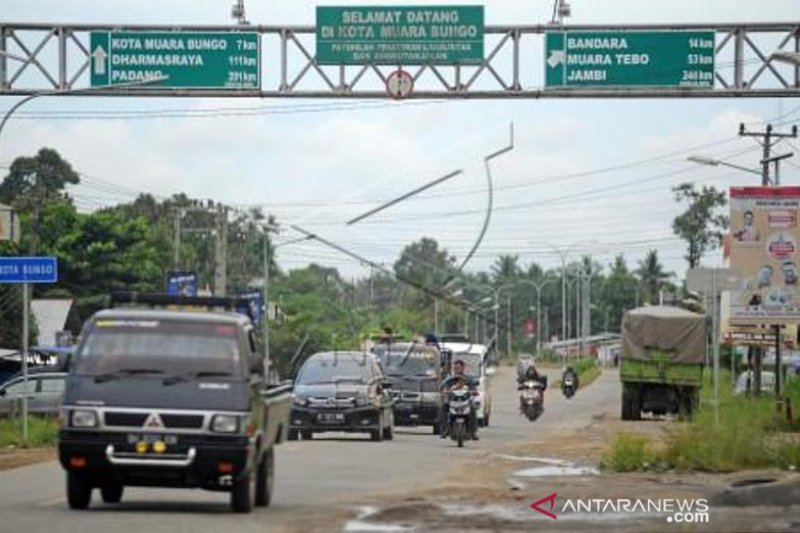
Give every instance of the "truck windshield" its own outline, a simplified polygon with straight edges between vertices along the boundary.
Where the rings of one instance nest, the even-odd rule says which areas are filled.
[[[242,366],[238,330],[234,325],[187,321],[139,320],[102,319],[94,323],[77,355],[75,365],[76,373],[90,376],[111,375],[117,373],[171,375],[195,372],[212,373],[222,375],[240,375]]]
[[[404,376],[408,375],[417,376],[435,376],[438,361],[434,353],[429,352],[415,351],[409,352],[406,358],[406,352],[387,352],[380,358],[386,374],[392,376]]]

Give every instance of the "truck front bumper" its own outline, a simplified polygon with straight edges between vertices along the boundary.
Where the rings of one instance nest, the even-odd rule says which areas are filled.
[[[137,486],[188,488],[203,488],[209,490],[230,490],[234,480],[239,479],[249,473],[253,457],[248,436],[178,435],[175,445],[167,445],[167,450],[157,454],[150,445],[147,451],[139,452],[126,434],[120,433],[61,430],[59,434],[59,460],[65,470],[82,473],[90,478],[95,486],[111,480],[124,485]]]

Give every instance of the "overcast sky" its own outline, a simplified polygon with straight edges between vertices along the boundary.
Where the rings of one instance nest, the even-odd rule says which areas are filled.
[[[735,137],[740,121],[757,130],[770,120],[785,128],[800,121],[799,99],[569,100],[412,102],[316,100],[89,98],[41,98],[27,105],[5,129],[0,147],[0,165],[45,146],[56,148],[87,179],[73,192],[82,210],[131,199],[139,191],[164,196],[179,192],[240,206],[261,205],[282,224],[300,224],[377,262],[393,263],[404,245],[423,236],[433,237],[459,259],[467,253],[481,228],[487,199],[481,157],[507,144],[509,123],[516,125],[515,150],[494,163],[495,205],[490,229],[469,270],[487,268],[499,254],[518,254],[524,267],[532,261],[551,267],[558,261],[553,247],[591,253],[603,264],[622,251],[632,266],[650,248],[657,248],[668,269],[684,275],[683,245],[671,232],[671,221],[679,211],[669,188],[684,181],[727,187],[758,183],[758,177],[719,167],[701,167],[685,161],[692,154],[722,158],[740,165],[757,168],[760,152],[754,140]],[[0,0],[0,22],[47,22],[115,24],[229,24],[231,0],[139,0],[133,2],[90,0]],[[798,0],[646,0],[571,0],[574,24],[785,22],[800,20]],[[299,0],[246,1],[247,17],[255,24],[313,25],[315,2]],[[552,1],[486,0],[487,25],[547,23]],[[313,261],[337,267],[350,277],[364,274],[364,267],[314,242],[282,247],[277,252],[281,267],[295,268]],[[346,227],[344,221],[397,195],[458,168],[465,174],[358,226]],[[523,78],[539,84],[543,68],[539,35],[523,43]],[[277,84],[277,40],[264,39],[264,87]],[[782,183],[797,184],[800,173],[797,161],[783,167]],[[150,113],[109,120],[109,113],[178,110],[169,116]],[[212,116],[186,117],[186,110],[213,110]],[[0,97],[0,110],[7,110],[18,97]],[[82,114],[80,119],[55,116],[55,112]],[[708,255],[709,266],[719,261],[719,254]],[[403,5],[427,3],[407,1],[382,4]],[[288,229],[281,238],[294,237]],[[462,4],[440,0],[436,4]]]

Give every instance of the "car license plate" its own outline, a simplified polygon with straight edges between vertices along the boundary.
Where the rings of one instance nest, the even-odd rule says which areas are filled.
[[[130,445],[134,445],[138,442],[145,442],[149,444],[152,444],[158,441],[163,441],[166,445],[173,446],[178,444],[178,438],[174,435],[152,434],[143,434],[129,433],[127,436],[127,443]]]
[[[317,417],[318,422],[328,424],[339,424],[344,422],[345,418],[343,413],[319,413]]]

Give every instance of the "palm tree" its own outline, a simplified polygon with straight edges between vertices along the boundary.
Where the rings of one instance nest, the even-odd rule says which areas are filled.
[[[651,249],[643,260],[639,260],[639,266],[635,273],[639,277],[644,296],[645,303],[656,303],[659,299],[659,293],[661,289],[665,287],[674,275],[674,273],[665,271],[658,258],[656,249]]]
[[[520,275],[521,270],[518,264],[519,260],[519,256],[515,255],[500,255],[491,268],[495,282],[496,283],[501,283],[505,281],[514,279]]]

